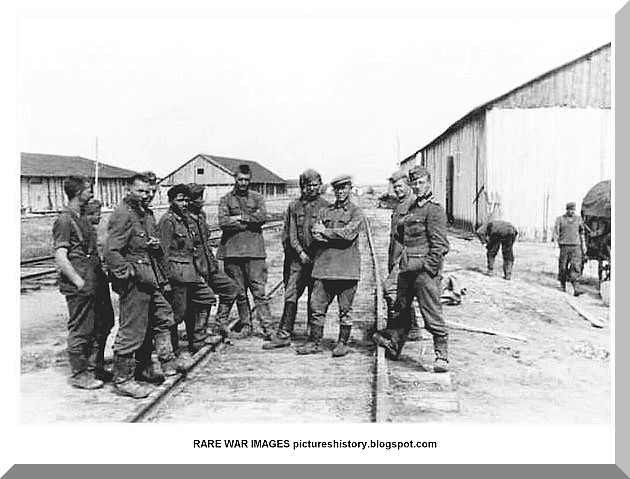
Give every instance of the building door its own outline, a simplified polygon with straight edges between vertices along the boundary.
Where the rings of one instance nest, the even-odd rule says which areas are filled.
[[[445,197],[446,205],[446,213],[448,221],[451,225],[454,221],[453,210],[454,182],[454,156],[447,156],[446,186],[446,199]]]

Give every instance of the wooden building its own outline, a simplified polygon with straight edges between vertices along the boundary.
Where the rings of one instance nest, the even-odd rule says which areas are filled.
[[[401,167],[407,170],[418,163],[432,171],[434,193],[454,223],[469,228],[482,223],[492,214],[516,224],[523,238],[549,240],[556,217],[564,213],[566,202],[573,201],[579,205],[586,192],[598,181],[611,178],[614,166],[613,133],[613,117],[611,111],[611,45],[607,44],[536,78],[476,108],[454,123],[428,144],[401,162]]]
[[[232,189],[234,185],[234,175],[240,165],[245,164],[249,166],[252,172],[251,189],[265,195],[268,199],[287,195],[287,186],[286,181],[255,161],[230,158],[204,154],[198,154],[166,176],[160,181],[159,204],[168,203],[166,191],[172,186],[181,183],[197,183],[205,186],[204,199],[208,204],[218,203],[219,199]]]
[[[95,161],[83,157],[28,153],[21,153],[21,209],[23,213],[35,212],[34,213],[58,211],[68,202],[63,189],[63,180],[69,176],[83,176],[94,179],[95,175]],[[105,208],[112,208],[122,199],[125,193],[127,179],[133,175],[134,171],[99,163],[98,186],[95,196],[103,203]]]

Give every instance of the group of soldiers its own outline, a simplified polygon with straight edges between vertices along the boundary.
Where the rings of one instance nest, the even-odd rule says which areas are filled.
[[[300,197],[292,201],[285,213],[282,241],[284,252],[283,282],[285,290],[283,312],[278,322],[271,317],[266,289],[267,277],[266,254],[262,228],[267,219],[264,196],[250,189],[252,173],[246,164],[236,170],[234,188],[219,201],[218,221],[222,234],[216,257],[213,252],[209,227],[204,210],[204,186],[179,184],[168,189],[169,209],[157,223],[150,206],[158,189],[155,174],[148,172],[131,177],[126,196],[111,214],[103,247],[99,247],[96,228],[100,220],[101,204],[93,198],[91,181],[84,177],[70,177],[63,185],[69,202],[53,226],[55,260],[60,272],[59,287],[68,305],[68,351],[71,370],[70,385],[83,389],[95,389],[112,380],[116,393],[142,399],[169,376],[186,373],[198,349],[255,333],[263,337],[262,349],[271,350],[292,345],[299,298],[307,291],[308,338],[296,351],[300,355],[321,353],[326,312],[336,297],[339,307],[339,336],[331,356],[346,357],[353,323],[351,312],[360,276],[359,234],[365,222],[361,209],[351,201],[352,178],[344,174],[333,179],[334,203],[321,198],[322,177],[310,168],[300,175]],[[383,286],[387,307],[387,326],[373,334],[375,345],[385,348],[387,357],[397,360],[407,340],[420,340],[420,330],[414,304],[416,298],[425,328],[433,337],[435,355],[434,372],[448,372],[448,333],[440,302],[442,265],[449,250],[446,213],[432,196],[430,171],[416,166],[407,173],[398,171],[389,179],[399,202],[392,213],[387,276]],[[556,236],[561,247],[559,279],[564,290],[567,280],[573,283],[576,296],[583,243],[583,227],[575,212],[575,204],[567,204],[567,214],[557,219]],[[503,252],[505,279],[510,279],[514,260],[512,246],[518,233],[508,222],[493,220],[483,225],[476,233],[487,246],[488,271],[491,275],[499,246]],[[113,372],[104,368],[105,343],[115,323],[110,294],[110,285],[119,296],[119,326],[114,342]],[[185,324],[187,347],[180,346],[179,325]],[[220,297],[214,318],[209,314],[216,301],[215,294]],[[229,320],[234,303],[239,319]],[[253,309],[248,301],[248,291],[254,299]],[[257,331],[251,317],[255,311]]]

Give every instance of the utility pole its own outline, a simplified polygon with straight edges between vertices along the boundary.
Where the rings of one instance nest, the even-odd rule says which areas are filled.
[[[397,153],[397,162],[399,166],[400,164],[401,159],[400,156],[400,144],[398,132],[396,132]]]
[[[95,140],[95,175],[94,198],[98,200],[99,198],[99,187],[98,183],[99,179],[98,173],[99,175],[98,150],[98,137],[96,137]]]

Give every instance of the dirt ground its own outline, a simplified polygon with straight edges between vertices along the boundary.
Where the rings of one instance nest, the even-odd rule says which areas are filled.
[[[427,417],[427,420],[462,422],[607,423],[611,420],[611,373],[610,356],[611,332],[608,311],[598,298],[594,267],[587,268],[585,282],[588,293],[579,298],[580,305],[603,320],[604,327],[599,330],[583,319],[567,302],[572,296],[559,290],[555,275],[557,252],[556,245],[520,242],[515,245],[516,262],[512,281],[485,276],[485,250],[478,241],[463,239],[468,235],[453,231],[449,238],[451,246],[445,270],[456,277],[467,290],[461,305],[444,307],[447,321],[504,332],[526,338],[526,342],[503,337],[469,332],[454,328],[450,332],[450,357],[453,381],[461,405],[458,413]],[[66,309],[64,300],[53,285],[44,283],[37,289],[24,289],[21,298],[21,324],[22,420],[27,421],[70,420],[68,414],[50,410],[66,408],[73,390],[66,385],[67,365],[65,354],[65,333]],[[381,266],[385,271],[389,210],[369,209],[368,213],[375,235]],[[430,340],[422,348],[407,346],[401,358],[412,366],[421,349],[426,350],[422,362],[431,362]],[[281,262],[276,247],[270,262],[270,270],[278,269]],[[498,258],[498,271],[502,261]]]

